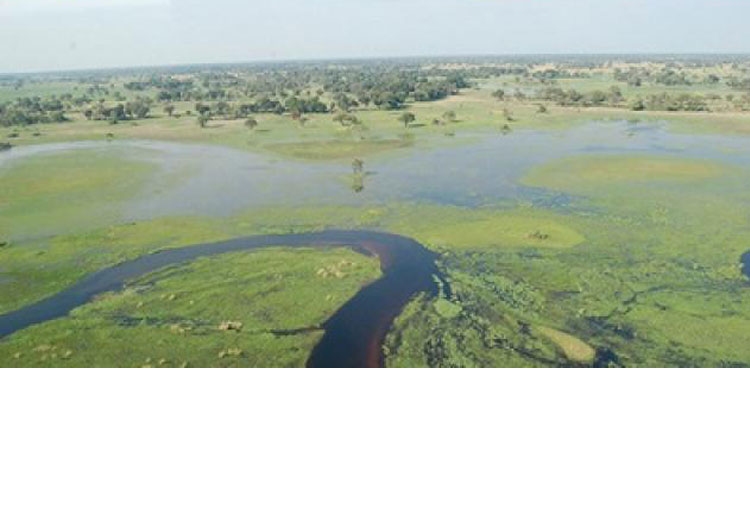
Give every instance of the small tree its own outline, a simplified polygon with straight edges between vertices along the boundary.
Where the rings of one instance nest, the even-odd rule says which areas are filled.
[[[447,111],[443,114],[443,118],[448,122],[455,122],[457,117],[456,113],[453,111]]]
[[[258,121],[253,117],[248,117],[245,121],[244,123],[245,127],[249,128],[251,130],[255,129],[258,125]]]
[[[508,108],[504,108],[503,111],[503,115],[506,120],[506,121],[510,122],[514,121],[514,119],[512,113]]]
[[[205,128],[207,125],[209,120],[207,115],[202,114],[197,117],[197,122],[200,128]]]
[[[352,168],[355,173],[359,173],[363,172],[364,165],[364,161],[358,158],[354,158],[352,162]]]
[[[399,121],[403,123],[405,128],[408,128],[410,123],[412,123],[416,120],[416,116],[413,113],[409,112],[405,112],[399,116]]]
[[[164,106],[163,111],[170,117],[172,117],[175,109],[175,106],[171,104],[167,104],[169,105]]]
[[[497,89],[492,93],[492,97],[500,101],[505,99],[505,91],[502,89]]]

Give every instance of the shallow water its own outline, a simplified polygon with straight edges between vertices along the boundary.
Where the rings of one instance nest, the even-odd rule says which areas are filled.
[[[224,147],[152,141],[95,141],[16,147],[0,154],[0,176],[14,161],[33,155],[51,154],[74,150],[91,150],[148,162],[158,168],[142,191],[126,205],[121,214],[123,220],[137,220],[176,215],[228,216],[249,208],[269,205],[292,206],[328,204],[355,205],[376,205],[403,201],[472,206],[491,204],[508,199],[520,199],[548,203],[554,194],[518,185],[518,178],[529,168],[563,157],[585,154],[652,154],[705,159],[750,167],[750,146],[743,137],[670,133],[662,123],[634,123],[614,121],[591,123],[563,131],[515,131],[509,135],[486,134],[477,141],[443,148],[406,150],[366,160],[366,170],[375,174],[366,178],[364,191],[356,194],[349,186],[350,162],[308,163],[284,160]]]

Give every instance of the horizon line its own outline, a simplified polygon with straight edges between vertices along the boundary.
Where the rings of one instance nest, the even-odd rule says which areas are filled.
[[[211,67],[274,64],[360,62],[394,60],[415,60],[469,58],[511,58],[550,57],[554,58],[573,57],[744,57],[750,58],[750,51],[741,51],[737,52],[576,52],[483,53],[469,54],[417,55],[385,56],[339,57],[283,58],[265,58],[250,60],[203,62],[170,63],[146,65],[127,65],[107,67],[86,67],[59,69],[45,69],[22,71],[0,71],[0,77],[66,74],[94,72],[116,72],[132,70],[151,70],[185,67]]]

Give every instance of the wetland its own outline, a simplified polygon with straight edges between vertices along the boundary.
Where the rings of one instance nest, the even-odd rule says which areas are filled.
[[[329,82],[319,94],[297,93],[299,99],[318,96],[327,108],[290,102],[291,111],[253,111],[252,121],[231,116],[243,105],[240,96],[164,101],[158,79],[138,90],[133,76],[103,76],[124,100],[151,105],[149,113],[134,106],[115,121],[97,120],[87,103],[67,111],[68,120],[0,126],[10,147],[0,152],[0,346],[0,366],[387,366],[391,367],[740,366],[750,365],[750,203],[750,146],[745,129],[750,122],[735,99],[714,104],[712,111],[640,111],[621,105],[644,97],[642,89],[622,89],[623,98],[600,104],[569,104],[530,73],[501,73],[502,64],[479,64],[465,75],[471,86],[453,80],[445,96],[387,106],[346,103],[357,95]],[[227,82],[228,70],[206,71],[208,90],[235,90]],[[313,90],[316,73],[303,68],[295,76]],[[525,90],[512,98],[497,99],[499,88]],[[559,82],[586,91],[586,77]],[[174,105],[168,115],[155,112],[157,100]],[[595,80],[616,79],[605,66]],[[105,94],[99,104],[114,106],[118,100]],[[436,82],[443,78],[438,66],[428,72]],[[72,81],[66,84],[72,97],[81,89]],[[205,123],[194,120],[202,106]],[[18,89],[41,86],[32,80]]]

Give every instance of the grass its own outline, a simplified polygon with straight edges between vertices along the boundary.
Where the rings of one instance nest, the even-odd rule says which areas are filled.
[[[394,230],[413,237],[433,248],[442,250],[451,249],[483,249],[528,247],[539,248],[570,248],[585,241],[585,237],[579,232],[565,224],[551,213],[545,211],[521,208],[510,210],[453,208],[446,206],[421,206],[402,210],[401,218],[392,226]]]
[[[595,357],[595,350],[585,342],[576,337],[558,330],[541,326],[535,330],[551,341],[560,348],[567,359],[573,362],[588,365],[592,364]]]
[[[0,238],[19,238],[69,232],[106,224],[119,219],[119,206],[142,189],[152,169],[149,165],[89,151],[51,155],[40,155],[13,162],[0,168]]]
[[[34,327],[15,334],[9,342],[0,345],[0,367],[137,367],[141,366],[252,367],[301,367],[323,334],[318,327],[361,287],[379,276],[378,261],[345,249],[303,250],[270,249],[265,251],[231,254],[201,259],[185,265],[171,267],[131,282],[125,291],[105,295],[97,300],[74,311],[71,316]],[[236,330],[221,330],[222,322],[239,323]]]
[[[335,140],[280,143],[270,144],[265,147],[270,151],[279,155],[305,160],[322,160],[349,159],[371,155],[399,148],[409,147],[412,143],[407,139],[389,139],[387,140],[368,140],[358,141]]]
[[[522,181],[529,186],[537,186],[575,193],[590,191],[612,185],[631,183],[651,183],[658,182],[675,183],[690,182],[717,177],[728,169],[717,162],[669,157],[651,156],[596,155],[598,156],[581,156],[562,159],[534,169],[526,174]]]

